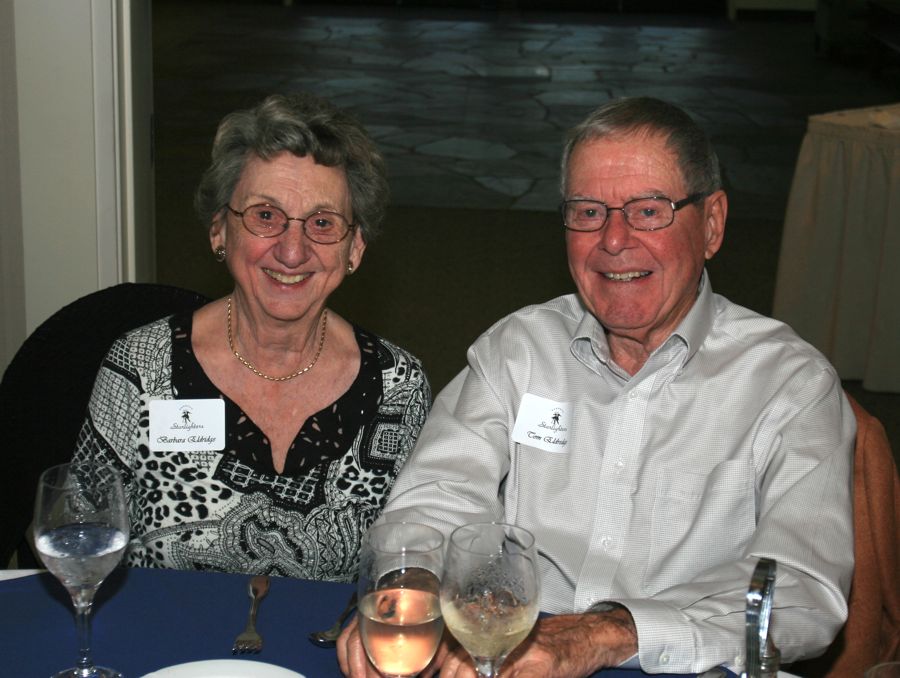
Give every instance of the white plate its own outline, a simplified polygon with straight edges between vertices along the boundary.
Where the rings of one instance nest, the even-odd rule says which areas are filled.
[[[278,666],[254,661],[224,659],[192,662],[163,668],[144,676],[143,678],[305,678],[300,674]]]
[[[30,576],[38,574],[46,570],[34,569],[8,569],[6,570],[0,570],[0,581],[8,580]]]

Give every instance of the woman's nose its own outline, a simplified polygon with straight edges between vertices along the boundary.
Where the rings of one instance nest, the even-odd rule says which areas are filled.
[[[276,245],[276,256],[284,265],[294,266],[300,263],[306,259],[310,245],[310,241],[305,234],[302,222],[295,220],[290,220],[284,232],[278,237],[278,241]]]

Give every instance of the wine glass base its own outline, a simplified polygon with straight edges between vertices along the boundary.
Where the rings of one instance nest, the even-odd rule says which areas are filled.
[[[90,672],[80,668],[73,667],[54,674],[51,678],[124,678],[121,673],[113,669],[105,667],[94,667]]]

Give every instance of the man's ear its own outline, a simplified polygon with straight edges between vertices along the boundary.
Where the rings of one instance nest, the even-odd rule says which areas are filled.
[[[724,191],[718,190],[705,199],[705,257],[708,261],[717,253],[723,242],[728,208],[727,197]]]

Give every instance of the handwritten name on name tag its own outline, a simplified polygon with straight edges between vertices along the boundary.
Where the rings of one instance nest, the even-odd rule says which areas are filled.
[[[187,399],[183,400],[155,400],[150,402],[149,444],[152,450],[167,451],[178,451],[223,450],[225,445],[225,430],[224,401],[220,399]]]
[[[563,453],[568,452],[569,435],[571,424],[571,403],[556,401],[527,393],[523,397],[517,414],[512,436],[513,441],[550,452]]]

